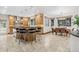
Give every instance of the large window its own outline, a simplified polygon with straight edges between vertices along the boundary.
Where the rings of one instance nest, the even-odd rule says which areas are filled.
[[[35,26],[35,19],[30,19],[30,24],[31,26]]]
[[[58,21],[58,26],[71,26],[71,18],[65,18],[67,19],[59,20]]]

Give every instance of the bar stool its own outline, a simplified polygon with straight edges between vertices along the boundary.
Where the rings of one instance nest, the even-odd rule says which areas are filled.
[[[29,40],[27,38],[28,34],[28,30],[26,28],[26,34],[25,32],[23,36],[24,40],[25,41]]]
[[[36,41],[38,41],[42,40],[41,31],[38,29],[36,29],[36,37],[40,39],[36,39]]]
[[[19,39],[19,28],[16,28],[16,39]]]
[[[26,29],[19,29],[19,44],[20,42],[20,41],[24,40],[24,34],[26,33]]]

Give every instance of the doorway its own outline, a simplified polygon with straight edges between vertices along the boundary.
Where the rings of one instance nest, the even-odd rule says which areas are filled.
[[[6,34],[7,32],[7,16],[5,15],[0,15],[0,34]]]

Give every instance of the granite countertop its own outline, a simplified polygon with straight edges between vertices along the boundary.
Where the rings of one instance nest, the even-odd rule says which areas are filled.
[[[79,37],[79,35],[78,31],[73,31],[72,30],[71,35],[78,37]]]

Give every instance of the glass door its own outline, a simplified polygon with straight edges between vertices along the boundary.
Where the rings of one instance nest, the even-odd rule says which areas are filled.
[[[7,32],[7,17],[2,15],[0,15],[0,34],[8,33]]]

